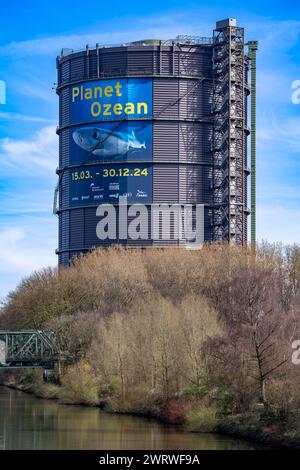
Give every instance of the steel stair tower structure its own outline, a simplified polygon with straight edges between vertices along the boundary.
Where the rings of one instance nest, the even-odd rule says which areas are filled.
[[[247,193],[246,181],[248,173],[246,157],[247,133],[248,135],[247,122],[246,99],[249,90],[247,84],[248,61],[245,55],[244,28],[238,27],[234,18],[217,22],[213,37],[213,98],[212,109],[214,120],[212,144],[213,160],[213,236],[215,241],[227,240],[238,245],[245,245],[247,241]]]

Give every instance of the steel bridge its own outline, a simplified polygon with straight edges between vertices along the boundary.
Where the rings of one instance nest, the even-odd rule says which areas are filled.
[[[0,330],[0,369],[25,368],[35,368],[54,369],[55,363],[59,363],[60,359],[60,352],[55,340],[54,332],[49,332],[34,330],[10,331]]]

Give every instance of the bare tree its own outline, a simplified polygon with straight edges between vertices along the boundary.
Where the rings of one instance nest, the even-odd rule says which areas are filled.
[[[285,322],[280,301],[280,290],[277,285],[279,281],[276,273],[262,263],[254,263],[250,260],[247,266],[242,267],[237,271],[228,284],[228,294],[227,301],[223,305],[223,310],[220,315],[226,325],[228,338],[232,342],[241,345],[241,353],[247,354],[248,363],[247,374],[258,383],[259,397],[260,401],[267,407],[268,401],[266,388],[267,380],[271,375],[287,361],[278,343],[281,331]]]

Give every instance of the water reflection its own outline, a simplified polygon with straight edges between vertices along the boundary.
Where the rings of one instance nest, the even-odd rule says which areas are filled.
[[[30,395],[0,386],[0,449],[97,449],[101,450],[110,449],[146,449],[150,450],[185,449],[255,449],[253,444],[238,440],[210,434],[197,434],[185,432],[176,427],[163,425],[153,420],[149,420],[137,417],[107,414],[96,408],[90,408],[60,405],[56,402],[38,399]]]

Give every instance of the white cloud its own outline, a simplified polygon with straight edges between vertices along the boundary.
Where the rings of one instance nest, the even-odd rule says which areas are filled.
[[[300,243],[300,230],[299,232],[300,208],[288,207],[285,205],[267,205],[259,204],[257,210],[257,237],[259,240],[264,239],[270,242],[281,242],[284,244]]]
[[[17,121],[32,122],[36,122],[53,123],[56,122],[52,119],[49,119],[37,116],[26,115],[24,114],[12,112],[0,112],[0,118],[4,121]]]
[[[51,86],[46,86],[49,85],[45,83],[41,84],[34,79],[26,78],[22,76],[21,80],[16,78],[12,84],[10,88],[17,89],[20,95],[28,97],[32,100],[34,98],[38,100],[42,100],[51,103],[55,102],[57,97],[55,96],[55,92],[51,88]]]
[[[30,139],[16,139],[8,138],[0,139],[0,157],[2,165],[11,166],[31,175],[40,170],[51,172],[53,174],[58,162],[58,139],[55,126],[47,126],[42,128]]]
[[[0,201],[0,209],[1,217],[10,216],[36,214],[51,214],[52,212],[53,197],[54,191],[52,187],[50,189],[30,191],[24,194],[22,191],[15,192],[11,191],[2,191]],[[20,197],[20,192],[22,192],[22,197]]]
[[[118,24],[118,32],[108,31],[100,33],[96,32],[81,34],[60,35],[28,40],[17,42],[15,41],[0,47],[0,55],[6,56],[23,57],[28,54],[33,56],[40,55],[54,55],[59,54],[62,48],[69,48],[75,50],[84,50],[86,43],[93,47],[96,43],[103,44],[111,44],[122,43],[143,38],[158,38],[167,39],[176,37],[178,34],[207,35],[211,36],[215,25],[214,20],[225,15],[224,13],[206,9],[205,20],[199,21],[205,10],[202,6],[201,8],[189,8],[188,12],[183,9],[170,11],[159,15],[149,15],[145,17],[135,17],[125,18],[122,24]],[[278,51],[278,48],[287,50],[297,42],[300,32],[300,21],[294,20],[276,21],[265,16],[241,15],[245,17],[237,22],[246,28],[248,36],[254,35],[262,40],[260,47],[263,51],[269,49]],[[98,28],[103,30],[103,25]],[[214,18],[211,22],[210,18]]]
[[[290,206],[292,201],[299,201],[300,206],[300,187],[293,182],[289,183],[290,182],[285,180],[275,186],[271,184],[267,186],[259,187],[257,193],[258,191],[258,199],[259,199],[258,203],[264,205],[265,200],[272,201],[279,201]],[[260,180],[257,185],[260,185]]]
[[[276,106],[284,104],[291,104],[291,99],[292,91],[291,86],[292,78],[289,70],[282,69],[277,71],[274,75],[274,68],[270,66],[268,68],[259,66],[258,70],[257,79],[257,102],[261,104],[264,108],[276,105]]]
[[[175,37],[178,33],[177,26],[169,28],[156,27],[145,29],[122,31],[115,33],[99,33],[76,35],[46,37],[41,39],[10,43],[4,46],[0,47],[0,55],[15,57],[21,57],[25,54],[40,55],[50,55],[54,56],[60,54],[62,48],[76,50],[84,50],[86,43],[95,48],[96,43],[103,44],[114,44],[123,43],[144,37],[148,38],[170,38]]]
[[[1,280],[0,287],[0,299],[4,298],[10,290],[14,289],[19,282],[34,271],[49,265],[55,266],[57,262],[57,258],[55,254],[55,250],[57,242],[56,237],[56,218],[44,217],[46,218],[28,218],[22,219],[20,216],[19,221],[14,220],[13,224],[1,223],[0,240],[0,276]]]
[[[299,151],[300,143],[300,118],[287,118],[285,119],[271,112],[267,117],[266,115],[263,124],[258,125],[257,132],[258,143],[279,142],[284,145],[288,145],[292,149]]]
[[[0,298],[4,296],[17,285],[24,276],[28,276],[32,271],[48,265],[55,265],[57,261],[54,251],[57,246],[57,218],[52,215],[52,203],[54,182],[56,178],[55,171],[58,161],[58,140],[55,126],[44,126],[30,138],[19,139],[5,138],[0,140],[0,157],[2,168],[2,177],[5,182],[8,177],[14,177],[14,186],[7,185],[8,189],[1,191],[0,212],[1,212],[0,225]]]
[[[274,21],[267,17],[261,17],[254,23],[250,21],[247,26],[249,30],[253,30],[260,39],[260,47],[263,51],[267,50],[278,57],[278,53],[283,50],[288,50],[296,44],[299,38],[300,32],[300,21],[296,20],[283,20]]]

